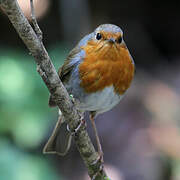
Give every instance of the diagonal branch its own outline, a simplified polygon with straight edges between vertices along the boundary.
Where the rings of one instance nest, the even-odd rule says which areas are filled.
[[[29,50],[31,54],[34,58],[38,68],[38,72],[46,85],[49,91],[55,98],[57,104],[63,114],[64,117],[69,126],[71,131],[75,130],[80,122],[80,117],[78,112],[71,101],[69,96],[61,81],[60,80],[47,52],[40,38],[36,34],[22,12],[16,0],[0,0],[0,7],[8,17],[11,22],[19,35]],[[101,167],[102,166],[98,158],[98,154],[97,154],[85,128],[85,126],[82,126],[76,135],[75,140],[78,149],[85,164],[88,169],[88,174],[89,172],[90,177],[96,180],[103,180],[108,179],[105,172]]]

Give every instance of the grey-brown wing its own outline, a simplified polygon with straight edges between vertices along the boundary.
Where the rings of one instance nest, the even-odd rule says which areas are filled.
[[[76,55],[80,52],[80,49],[77,45],[75,48],[71,50],[62,67],[59,68],[58,73],[59,77],[64,85],[65,84],[68,82],[68,81],[70,77],[72,70],[74,66],[74,65],[75,64],[71,63],[74,58],[75,60]],[[53,99],[53,98],[50,94],[49,101],[49,105],[50,107],[54,107],[57,106],[54,100]]]

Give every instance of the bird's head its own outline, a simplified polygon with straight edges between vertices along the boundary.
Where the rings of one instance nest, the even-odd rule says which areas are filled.
[[[92,55],[98,58],[98,59],[107,60],[118,60],[120,55],[121,57],[122,55],[122,53],[126,53],[126,51],[128,52],[126,45],[123,39],[123,32],[120,27],[117,26],[112,24],[103,24],[96,28],[92,34],[91,38],[89,39],[87,43],[83,48],[86,52],[88,55]]]

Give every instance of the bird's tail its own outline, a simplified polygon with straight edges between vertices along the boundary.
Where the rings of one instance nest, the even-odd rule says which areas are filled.
[[[64,121],[64,117],[61,115],[60,115],[55,127],[53,131],[51,136],[50,137],[43,150],[43,153],[56,154],[61,155],[59,156],[64,156],[68,151],[70,147],[71,143],[72,137],[71,133],[67,130],[67,125]]]

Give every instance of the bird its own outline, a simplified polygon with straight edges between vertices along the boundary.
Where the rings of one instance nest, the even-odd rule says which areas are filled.
[[[99,156],[103,159],[103,153],[100,141],[94,120],[98,115],[110,110],[119,103],[130,86],[134,77],[135,69],[135,63],[125,43],[122,29],[118,26],[113,24],[103,24],[99,26],[91,33],[82,38],[76,46],[71,50],[64,63],[59,69],[58,74],[60,79],[70,95],[75,99],[77,109],[83,113],[87,111],[89,115],[94,131],[96,139]],[[65,155],[68,151],[70,147],[72,137],[71,132],[67,130],[63,117],[61,114],[52,134],[44,148],[43,153],[55,153],[59,155]],[[50,95],[49,102],[49,107],[55,107],[56,105],[52,95]]]

